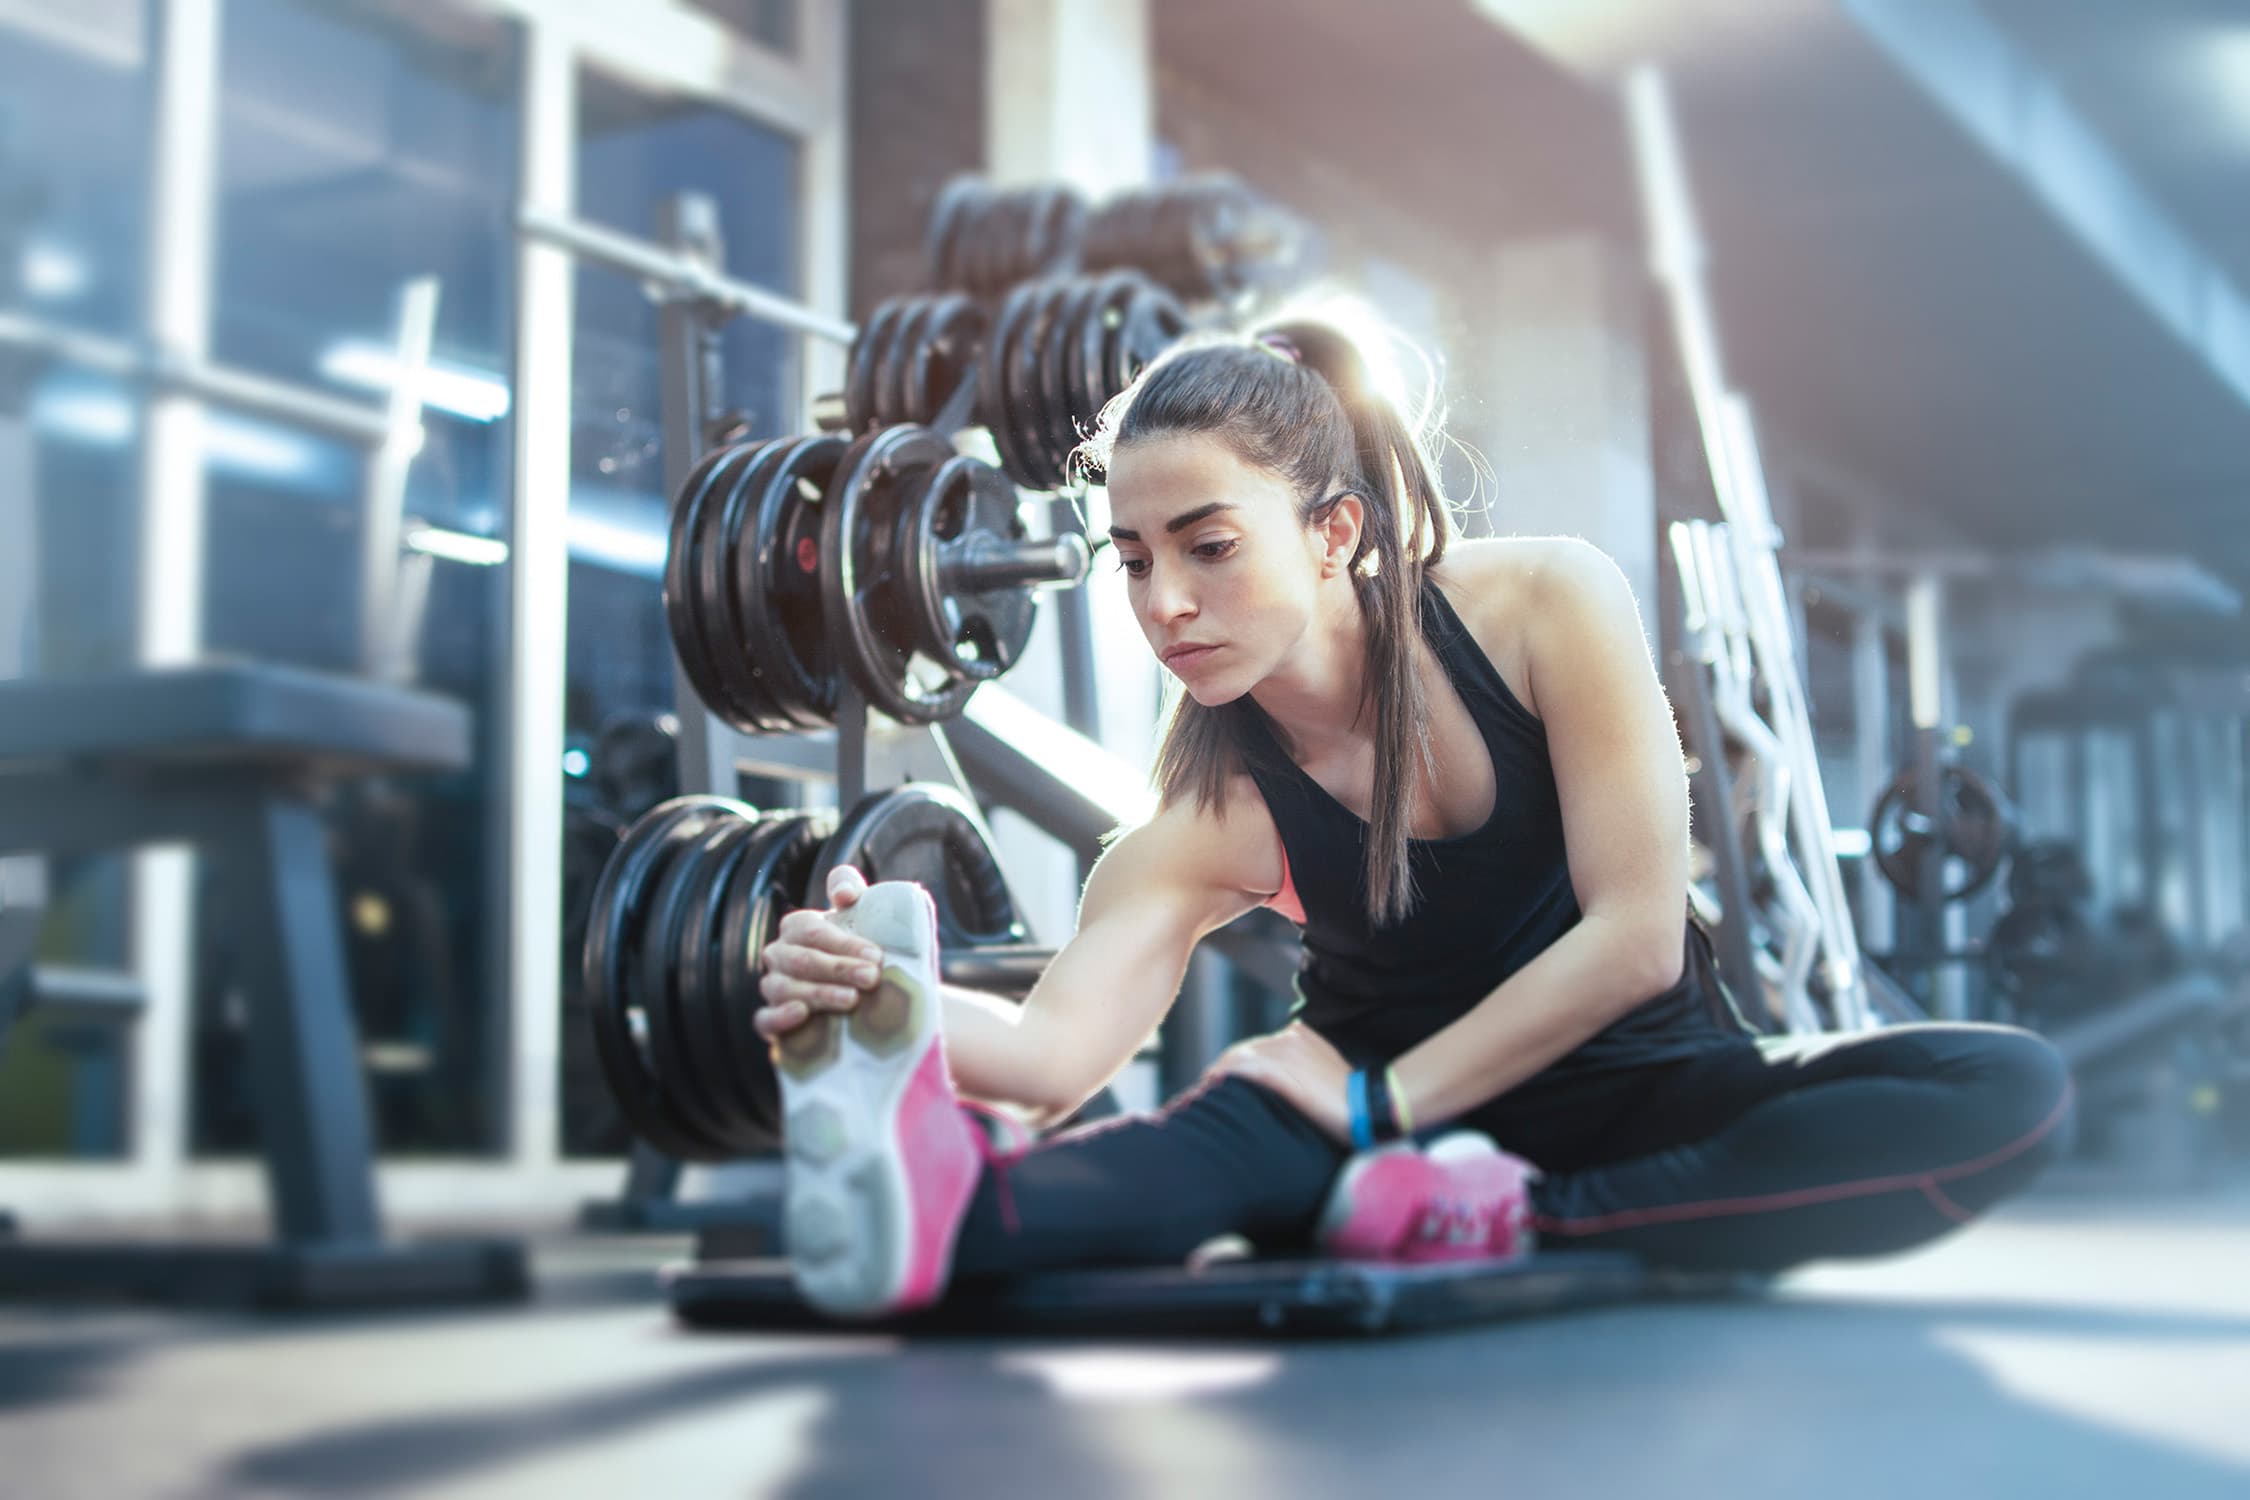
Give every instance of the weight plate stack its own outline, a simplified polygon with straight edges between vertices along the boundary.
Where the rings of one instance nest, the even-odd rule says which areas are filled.
[[[834,821],[830,814],[759,814],[742,803],[719,797],[683,797],[658,807],[628,830],[595,889],[581,980],[597,1057],[621,1112],[636,1134],[677,1160],[716,1161],[769,1152],[778,1141],[781,1115],[769,1049],[755,1031],[758,955],[801,890]]]

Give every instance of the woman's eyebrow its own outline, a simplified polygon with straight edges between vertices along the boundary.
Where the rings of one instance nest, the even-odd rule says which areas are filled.
[[[1174,534],[1216,513],[1233,510],[1239,507],[1224,501],[1210,503],[1179,514],[1167,522],[1164,528],[1167,534]],[[1138,531],[1113,525],[1108,531],[1112,539],[1138,542],[1142,539]]]

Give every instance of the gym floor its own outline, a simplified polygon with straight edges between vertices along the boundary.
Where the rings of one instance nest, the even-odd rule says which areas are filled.
[[[332,1494],[446,1496],[1072,1496],[1440,1495],[1805,1497],[1825,1500],[2109,1496],[2146,1500],[2241,1499],[2250,1483],[2250,1179],[2183,1197],[2129,1196],[2076,1183],[2035,1193],[1967,1233],[1907,1258],[1802,1272],[1766,1301],[1617,1308],[1381,1342],[1274,1345],[707,1335],[676,1330],[645,1273],[685,1242],[560,1237],[538,1245],[539,1300],[503,1311],[289,1322],[80,1308],[0,1308],[0,1492],[45,1500]]]

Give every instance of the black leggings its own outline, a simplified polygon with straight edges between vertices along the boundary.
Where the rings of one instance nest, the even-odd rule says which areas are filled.
[[[1543,1247],[1622,1249],[1677,1269],[1773,1271],[1815,1259],[1886,1254],[1934,1239],[2022,1188],[2068,1148],[2072,1090],[2063,1060],[2041,1037],[2011,1027],[1931,1024],[1853,1035],[1739,1039],[1675,1063],[1567,1077],[1545,1075],[1442,1129],[1479,1129],[1544,1170],[1533,1190],[1534,1224]],[[1211,1238],[1239,1233],[1265,1254],[1303,1252],[1334,1175],[1348,1154],[1276,1093],[1237,1077],[1208,1080],[1156,1112],[1102,1122],[1059,1135],[984,1173],[957,1241],[954,1272],[962,1276],[1101,1264],[1178,1263]]]

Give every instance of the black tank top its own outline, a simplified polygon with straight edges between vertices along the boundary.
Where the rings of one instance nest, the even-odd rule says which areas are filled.
[[[1302,908],[1303,954],[1295,1013],[1358,1064],[1393,1057],[1461,1016],[1580,921],[1569,873],[1560,804],[1543,725],[1512,693],[1435,583],[1424,581],[1420,616],[1425,637],[1479,729],[1494,770],[1495,802],[1485,825],[1462,836],[1409,842],[1409,861],[1417,898],[1405,917],[1377,928],[1368,915],[1364,860],[1367,825],[1289,759],[1262,710],[1246,696],[1236,718],[1242,757],[1279,830],[1295,895]],[[1718,984],[1708,940],[1690,916],[1681,982],[1628,1013],[1556,1064],[1554,1070],[1660,1063],[1746,1032]]]

